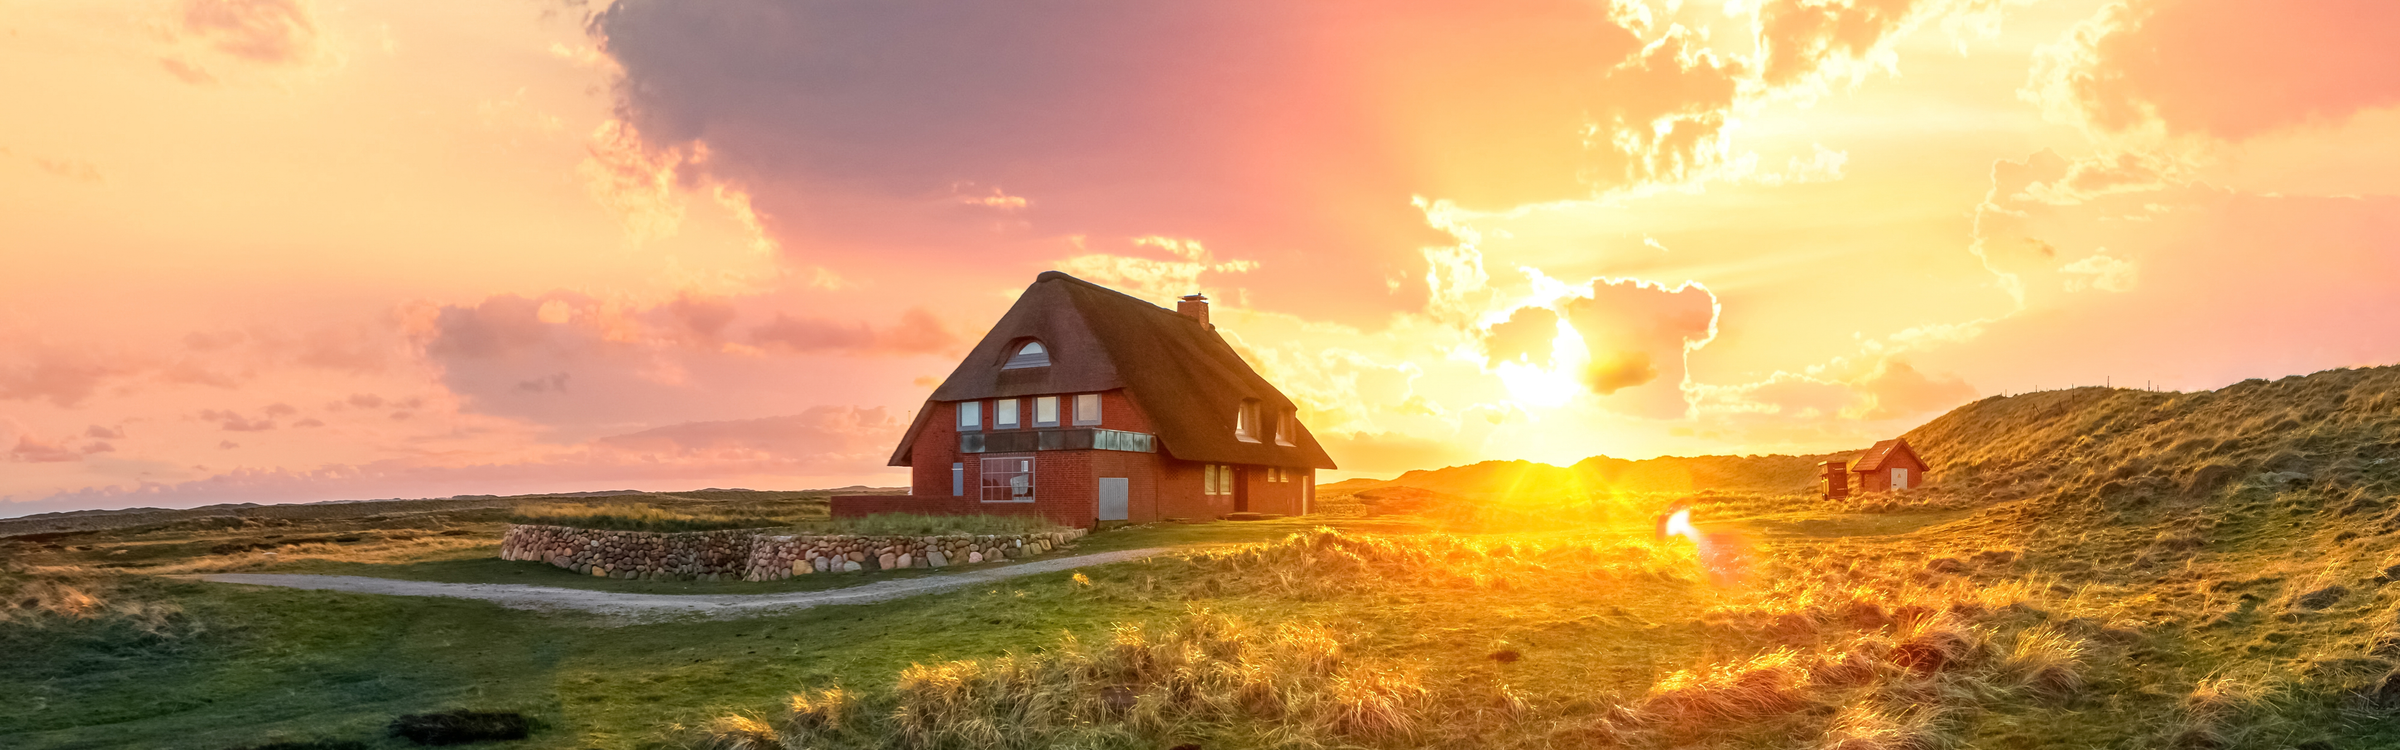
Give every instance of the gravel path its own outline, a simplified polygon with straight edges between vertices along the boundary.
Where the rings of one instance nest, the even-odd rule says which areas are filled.
[[[613,620],[653,621],[697,615],[707,619],[731,619],[829,605],[872,603],[945,591],[1018,577],[1132,560],[1169,552],[1174,548],[1158,547],[1037,560],[1001,567],[871,583],[832,590],[766,594],[669,595],[573,589],[521,584],[478,584],[411,581],[355,576],[290,574],[206,574],[189,577],[214,582],[391,595],[445,597],[484,600],[519,609],[556,612],[569,611],[597,614]]]

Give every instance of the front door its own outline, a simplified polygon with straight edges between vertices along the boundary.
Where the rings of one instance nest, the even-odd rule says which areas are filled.
[[[1249,496],[1248,469],[1235,466],[1232,471],[1234,485],[1233,490],[1235,512],[1247,512],[1250,508]]]
[[[1908,489],[1908,470],[1905,468],[1893,468],[1891,471],[1891,490]]]
[[[1098,508],[1097,521],[1124,521],[1129,519],[1129,478],[1103,477],[1098,479]]]

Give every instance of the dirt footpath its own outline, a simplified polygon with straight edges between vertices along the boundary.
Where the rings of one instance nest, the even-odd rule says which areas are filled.
[[[189,577],[214,582],[390,595],[462,598],[489,601],[511,608],[540,611],[589,613],[624,622],[658,621],[696,615],[708,619],[734,619],[826,605],[866,604],[951,590],[1018,577],[1132,560],[1169,552],[1174,548],[1158,547],[1037,560],[1001,567],[871,583],[826,591],[766,594],[666,595],[572,589],[520,584],[470,584],[411,581],[353,576],[287,574],[208,574]]]

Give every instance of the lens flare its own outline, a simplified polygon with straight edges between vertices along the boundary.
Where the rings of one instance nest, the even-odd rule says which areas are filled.
[[[1664,529],[1666,535],[1679,535],[1687,537],[1697,544],[1705,546],[1706,541],[1698,530],[1690,521],[1690,509],[1683,509],[1672,514],[1666,522]]]
[[[1660,519],[1657,526],[1657,537],[1662,540],[1679,535],[1693,542],[1698,560],[1712,581],[1720,585],[1728,585],[1738,582],[1748,567],[1748,556],[1742,539],[1738,534],[1727,532],[1712,534],[1703,532],[1691,521],[1691,508],[1677,506],[1673,511]]]

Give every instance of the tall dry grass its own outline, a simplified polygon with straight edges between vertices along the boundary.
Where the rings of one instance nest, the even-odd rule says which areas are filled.
[[[929,750],[952,748],[1044,748],[1216,734],[1246,723],[1272,723],[1298,742],[1330,744],[1406,742],[1424,729],[1431,692],[1417,673],[1404,668],[1351,658],[1337,635],[1318,625],[1289,624],[1267,627],[1204,609],[1160,626],[1120,625],[1102,640],[1089,642],[1069,636],[1049,650],[990,659],[911,665],[871,701],[837,688],[795,694],[774,721],[728,715],[701,729],[699,744],[720,748],[793,747],[881,747]]]
[[[73,566],[41,567],[0,564],[0,633],[23,635],[38,631],[80,628],[146,638],[174,638],[197,632],[199,625],[176,604],[156,597],[155,592],[144,590],[144,581],[134,576]]]
[[[857,692],[833,688],[795,694],[774,718],[729,717],[711,726],[699,743],[720,747],[902,748],[1151,747],[1204,737],[1244,746],[1572,746],[1740,744],[1768,736],[1816,738],[1810,744],[1854,750],[1947,748],[1961,744],[1968,717],[1998,702],[2069,700],[2086,691],[2094,650],[2073,627],[2024,623],[2024,602],[2049,590],[2030,581],[1963,583],[1929,574],[1914,560],[1895,564],[1861,562],[1770,580],[1715,611],[1718,619],[1795,627],[1806,637],[1767,638],[1757,651],[1673,669],[1630,700],[1601,693],[1522,693],[1504,678],[1427,679],[1420,666],[1361,657],[1343,635],[1311,622],[1261,624],[1202,610],[1163,624],[1123,624],[1098,639],[1072,638],[1037,653],[910,666],[886,686]],[[1705,589],[1689,544],[1622,538],[1594,540],[1361,535],[1319,530],[1276,541],[1191,555],[1168,578],[1220,595],[1304,599],[1419,587],[1468,589],[1499,603],[1609,577],[1654,577]]]
[[[1402,536],[1358,534],[1320,528],[1275,541],[1202,552],[1185,558],[1198,588],[1207,593],[1261,591],[1304,598],[1336,596],[1357,592],[1363,587],[1420,587],[1463,590],[1510,591],[1541,583],[1646,577],[1662,580],[1695,581],[1705,577],[1691,544],[1617,535],[1595,538],[1472,537],[1438,533]]]

